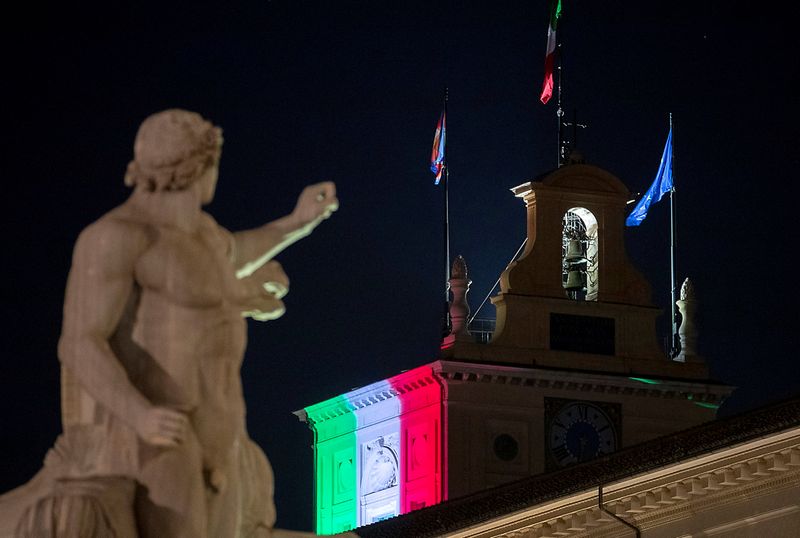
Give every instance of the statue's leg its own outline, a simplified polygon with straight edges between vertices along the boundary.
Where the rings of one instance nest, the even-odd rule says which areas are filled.
[[[240,535],[244,538],[260,538],[270,536],[276,520],[276,512],[274,502],[274,477],[271,465],[260,447],[247,436],[241,443],[239,463],[241,501],[241,514]]]
[[[179,447],[164,449],[143,445],[139,451],[140,459],[144,462],[138,476],[138,485],[135,502],[135,515],[141,538],[219,538],[207,532],[207,517],[205,491],[203,480],[200,447],[191,430],[184,441]]]
[[[154,504],[147,494],[146,490],[140,487],[136,493],[135,508],[136,518],[140,538],[195,538],[196,529],[187,524],[186,517],[168,508]]]
[[[207,482],[209,522],[209,537],[269,538],[275,521],[275,511],[273,499],[273,476],[271,466],[260,448],[244,434],[236,444],[236,448],[227,468],[224,472],[220,470],[207,473]]]
[[[238,485],[241,478],[238,461],[240,457],[240,452],[237,448],[225,468],[204,471],[208,517],[209,537],[242,537],[238,532],[241,520],[241,506],[242,502],[240,489]]]

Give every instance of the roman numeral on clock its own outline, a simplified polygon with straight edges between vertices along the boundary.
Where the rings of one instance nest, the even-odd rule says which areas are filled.
[[[553,448],[552,452],[555,459],[560,462],[566,459],[571,456],[571,455],[565,444],[562,444]]]

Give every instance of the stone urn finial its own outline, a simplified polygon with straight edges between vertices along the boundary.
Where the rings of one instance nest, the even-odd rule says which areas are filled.
[[[468,279],[468,270],[464,258],[459,254],[455,259],[452,264],[451,271],[451,279]]]
[[[689,301],[694,301],[694,290],[693,285],[688,276],[684,281],[681,287],[680,294],[680,300]]]
[[[468,277],[468,270],[464,258],[459,254],[453,262],[451,269],[450,288],[452,295],[452,300],[450,304],[450,314],[452,326],[451,334],[445,339],[451,341],[456,339],[469,338],[469,333],[467,328],[470,311],[467,296],[471,282]]]

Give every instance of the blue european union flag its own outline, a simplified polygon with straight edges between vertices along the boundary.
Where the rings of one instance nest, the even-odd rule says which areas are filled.
[[[648,190],[636,205],[626,220],[626,226],[638,226],[644,219],[647,215],[650,205],[661,200],[664,194],[671,191],[673,187],[672,166],[672,127],[670,129],[656,178]]]

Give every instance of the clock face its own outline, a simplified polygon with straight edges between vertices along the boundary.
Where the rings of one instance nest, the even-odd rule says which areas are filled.
[[[566,404],[557,411],[548,425],[547,434],[547,443],[550,456],[555,464],[562,467],[571,464],[583,462],[614,451],[617,447],[617,433],[611,418],[598,406],[589,402],[572,402]]]

